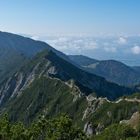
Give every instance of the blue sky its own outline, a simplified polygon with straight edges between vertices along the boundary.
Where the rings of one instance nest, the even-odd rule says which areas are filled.
[[[0,0],[0,30],[19,33],[34,34],[38,35],[59,34],[72,34],[76,35],[83,34],[91,34],[95,35],[100,34],[139,34],[140,32],[139,28],[140,22],[140,0]]]

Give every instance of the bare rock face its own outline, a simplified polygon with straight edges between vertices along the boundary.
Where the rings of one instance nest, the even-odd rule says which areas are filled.
[[[12,98],[17,94],[20,89],[20,87],[23,81],[23,74],[21,72],[20,74],[16,74],[17,77],[16,86],[10,98]]]
[[[49,74],[56,75],[57,73],[56,67],[53,66],[49,68],[48,71]]]
[[[39,66],[39,64],[37,64],[32,70],[29,74],[25,75],[21,72],[18,72],[8,79],[0,88],[0,105],[2,105],[6,100],[10,100],[12,98],[16,96],[19,96],[22,91],[24,90],[34,81],[35,77],[35,72]]]
[[[91,122],[87,122],[84,127],[84,131],[88,137],[91,137],[94,133],[95,135],[95,129],[92,124]]]
[[[104,129],[104,125],[99,123],[96,129],[96,135],[100,134]]]
[[[129,120],[124,120],[120,121],[120,124],[126,124],[132,126],[135,130],[140,122],[140,113],[138,112],[136,112],[134,113],[133,114]]]
[[[93,126],[92,122],[87,122],[84,126],[84,131],[88,137],[92,137],[91,136],[100,134],[104,129],[104,125],[99,123],[96,127],[94,126]]]
[[[105,101],[106,103],[106,99],[104,98],[98,98],[94,97],[91,95],[87,97],[88,106],[84,112],[82,119],[83,120],[84,120],[94,113],[94,112],[102,106],[102,103],[103,105]]]
[[[82,93],[79,88],[80,87],[76,86],[75,81],[72,79],[68,80],[70,81],[63,82],[68,86],[72,89],[72,90],[71,94],[74,95],[73,102],[76,102],[78,98],[80,98],[82,94]]]
[[[112,114],[111,111],[108,111],[107,114],[109,118],[113,115]]]

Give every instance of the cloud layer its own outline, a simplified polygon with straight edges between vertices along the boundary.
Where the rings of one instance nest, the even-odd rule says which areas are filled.
[[[126,63],[131,65],[130,63],[130,62],[133,63],[132,65],[140,65],[140,61],[139,63],[134,63],[139,60],[140,60],[140,37],[138,36],[128,36],[130,37],[122,36],[114,36],[102,37],[82,36],[78,37],[68,36],[47,36],[49,37],[40,38],[40,39],[45,41],[52,46],[57,49],[67,54],[80,54],[89,56],[93,58],[100,59],[115,59],[124,61],[124,59]],[[34,39],[38,39],[38,37],[33,37]]]
[[[131,48],[133,54],[137,54],[136,55],[140,54],[140,46],[135,46]]]

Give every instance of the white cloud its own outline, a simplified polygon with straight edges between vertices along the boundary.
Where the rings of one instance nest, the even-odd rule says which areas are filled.
[[[118,43],[121,44],[126,44],[127,43],[127,39],[123,37],[121,37],[118,39]]]
[[[98,49],[98,44],[95,42],[87,42],[84,46],[84,47],[85,50],[89,50]]]
[[[58,38],[59,43],[60,42],[64,42],[68,41],[68,38],[66,37],[62,37]]]
[[[40,39],[39,36],[32,36],[31,39],[35,40],[39,40]]]
[[[138,36],[130,36],[119,35],[115,36],[103,37],[85,36],[48,36],[41,39],[43,40],[58,50],[63,52],[67,54],[81,54],[91,56],[94,58],[101,59],[106,59],[110,58],[119,59],[136,59],[140,58],[140,40]],[[36,35],[34,38],[35,39],[37,39]]]
[[[140,46],[136,46],[138,45],[135,46],[131,48],[132,53],[137,55],[140,54]]]
[[[81,39],[77,39],[79,40],[74,40],[75,43],[83,43],[83,40]]]
[[[66,52],[70,51],[71,53],[71,51],[80,53],[82,51],[91,51],[99,48],[99,46],[97,42],[95,41],[97,40],[86,38],[85,36],[84,38],[82,37],[76,38],[78,37],[74,38],[76,37],[58,37],[50,39],[49,39],[44,42],[46,42],[57,49],[61,51]]]

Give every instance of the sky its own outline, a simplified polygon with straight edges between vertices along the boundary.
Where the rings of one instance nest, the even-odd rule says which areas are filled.
[[[80,54],[88,56],[97,59],[115,59],[123,62],[129,65],[140,65],[140,0],[0,0],[0,30],[24,35],[36,40],[42,40],[48,43],[57,49],[67,54]]]
[[[20,33],[30,34],[43,35],[57,34],[70,35],[79,35],[88,34],[92,35],[109,34],[138,34],[140,33],[139,29],[140,21],[139,15],[140,11],[140,0],[0,0],[0,30],[5,31]]]

